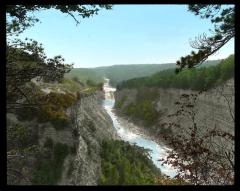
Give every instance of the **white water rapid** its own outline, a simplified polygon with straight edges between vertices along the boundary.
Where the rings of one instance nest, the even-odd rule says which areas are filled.
[[[177,170],[170,166],[165,164],[163,166],[161,161],[157,161],[161,158],[167,157],[167,150],[169,150],[170,149],[165,146],[160,145],[154,141],[151,140],[144,137],[143,135],[132,132],[122,123],[121,122],[121,118],[116,115],[113,110],[114,104],[115,103],[114,92],[116,89],[111,87],[109,84],[109,79],[105,79],[104,87],[103,87],[105,94],[105,100],[103,101],[103,105],[107,112],[110,116],[112,119],[114,128],[116,128],[118,134],[122,139],[123,140],[128,142],[132,144],[135,144],[141,147],[143,147],[150,150],[150,155],[153,162],[160,169],[162,173],[167,175],[171,177],[175,177]]]

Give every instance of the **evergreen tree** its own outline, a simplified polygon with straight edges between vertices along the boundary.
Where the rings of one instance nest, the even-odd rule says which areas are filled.
[[[176,70],[176,74],[184,68],[191,68],[203,63],[207,58],[215,53],[220,49],[231,39],[235,37],[235,6],[228,6],[225,8],[219,4],[212,4],[208,5],[204,4],[193,4],[189,6],[189,11],[195,13],[193,14],[198,15],[203,19],[210,19],[214,26],[214,30],[210,32],[212,32],[212,36],[208,37],[204,34],[205,35],[200,36],[190,43],[192,47],[198,50],[197,52],[193,51],[192,50],[191,54],[181,58],[176,63],[178,67]]]

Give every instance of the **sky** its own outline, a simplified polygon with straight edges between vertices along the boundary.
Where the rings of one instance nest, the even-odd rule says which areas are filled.
[[[114,5],[112,10],[100,10],[99,14],[89,18],[81,19],[80,24],[76,26],[76,23],[72,17],[55,10],[47,10],[34,13],[35,16],[39,18],[41,22],[26,30],[20,36],[21,39],[31,38],[43,44],[46,55],[49,57],[60,55],[65,58],[65,63],[73,63],[75,68],[89,68],[93,67],[126,64],[151,64],[174,63],[182,56],[188,55],[193,50],[188,42],[203,33],[210,34],[209,29],[214,29],[210,20],[202,19],[187,10],[187,5]],[[208,58],[209,60],[222,59],[234,53],[234,39],[232,39],[221,49],[214,55]]]

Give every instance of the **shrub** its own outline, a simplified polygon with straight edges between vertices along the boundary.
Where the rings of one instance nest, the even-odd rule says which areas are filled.
[[[45,122],[49,121],[53,124],[56,129],[61,129],[68,126],[70,124],[70,120],[66,113],[65,114],[65,110],[73,104],[76,103],[76,97],[72,94],[68,94],[70,93],[63,94],[55,93],[51,92],[42,98],[43,105],[40,108],[40,110],[38,114],[38,118],[40,122]]]
[[[77,101],[77,97],[70,93],[62,94],[51,92],[49,94],[41,96],[39,99],[39,101],[41,104],[38,109],[32,108],[22,108],[18,110],[17,109],[17,113],[19,120],[31,120],[35,118],[37,118],[39,122],[51,122],[56,129],[61,129],[70,125],[70,120],[65,111],[68,107],[72,106]]]

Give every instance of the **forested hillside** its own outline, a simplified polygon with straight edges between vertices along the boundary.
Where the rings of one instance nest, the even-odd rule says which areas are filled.
[[[185,70],[178,74],[176,74],[174,69],[170,69],[159,72],[149,77],[145,77],[132,79],[121,83],[117,86],[118,89],[127,88],[151,87],[175,88],[187,89],[198,90],[206,90],[222,83],[234,76],[234,55],[230,55],[230,56],[222,61],[218,64],[214,66],[195,68]]]
[[[103,82],[104,77],[109,78],[110,80],[111,85],[115,86],[122,81],[140,77],[149,76],[159,71],[162,71],[168,69],[173,69],[177,66],[173,63],[168,63],[170,64],[146,64],[124,65],[117,65],[100,67],[92,68],[74,68],[70,71],[71,72],[65,75],[69,78],[78,77],[81,81],[85,82],[89,80],[96,82]],[[201,67],[207,66],[213,66],[219,63],[221,61],[219,60],[211,60],[213,61],[208,61],[202,64]]]

